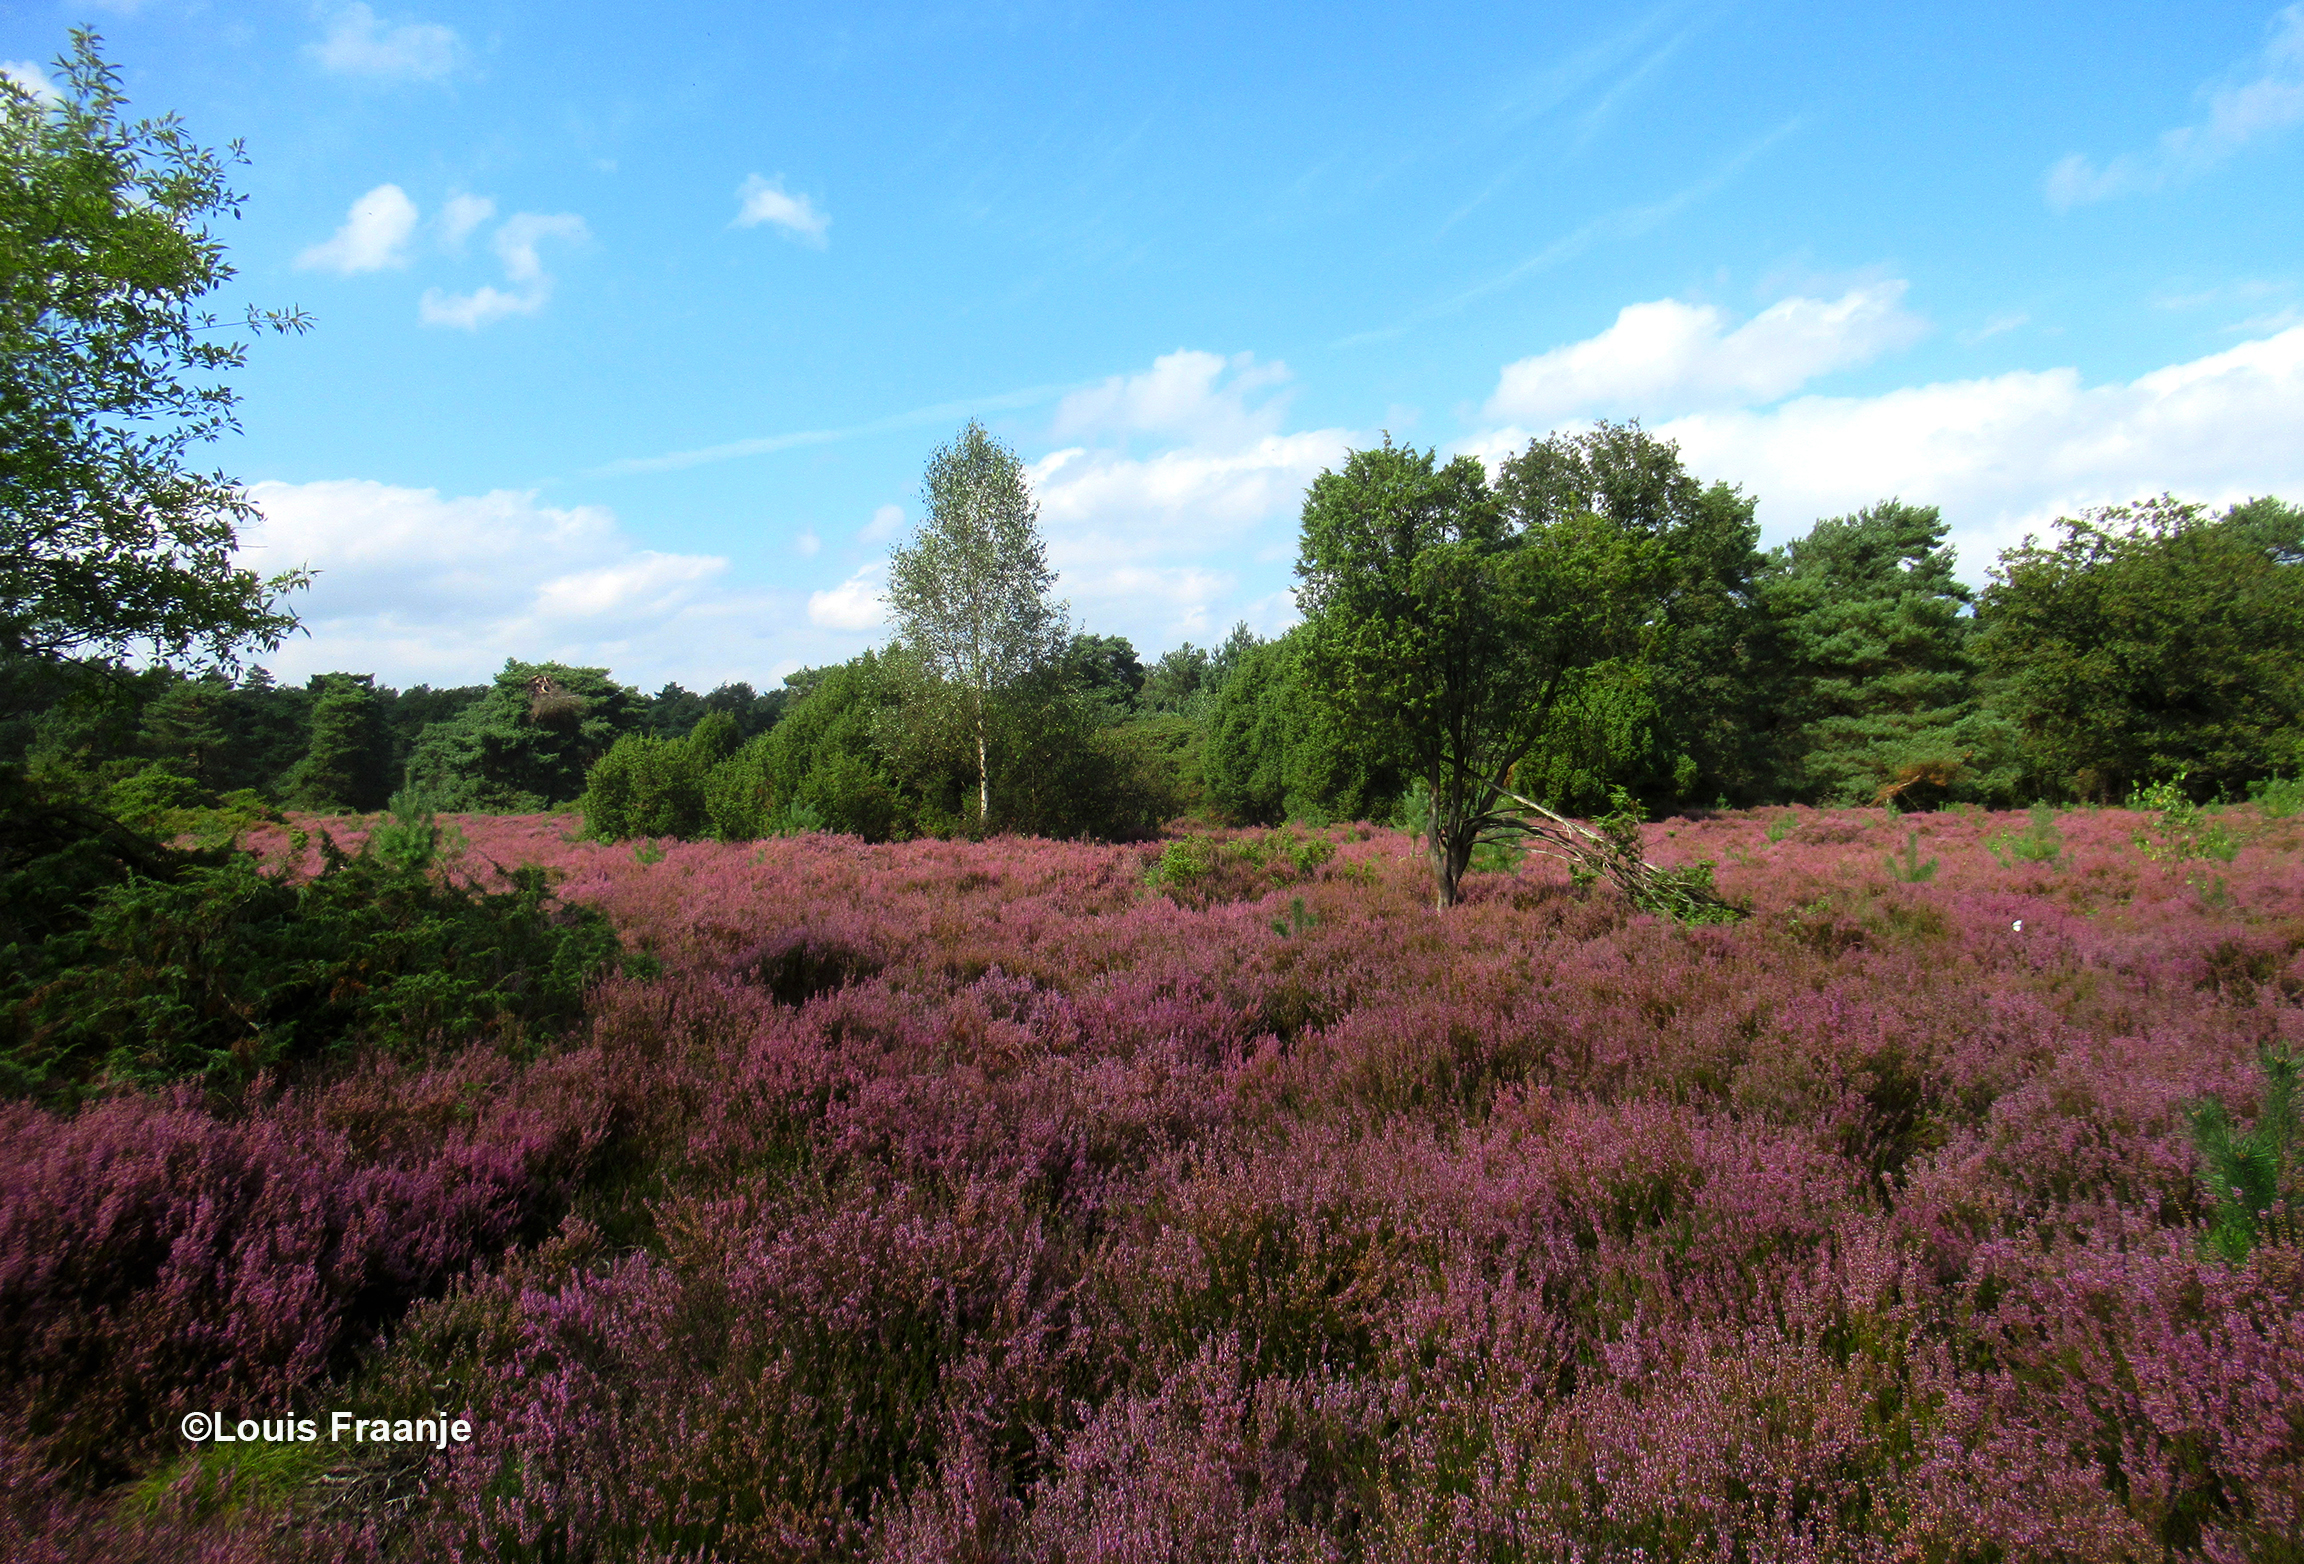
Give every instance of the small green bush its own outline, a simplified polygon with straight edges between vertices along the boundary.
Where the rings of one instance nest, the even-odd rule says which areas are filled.
[[[2208,1248],[2234,1263],[2244,1262],[2260,1239],[2295,1243],[2299,1232],[2295,1178],[2299,1132],[2298,1075],[2303,1061],[2287,1046],[2265,1045],[2258,1056],[2264,1083],[2255,1126],[2244,1135],[2230,1120],[2221,1104],[2211,1099],[2191,1110],[2192,1132],[2212,1213],[2206,1237]]]
[[[2291,778],[2273,777],[2249,783],[2247,787],[2247,795],[2266,819],[2288,818],[2304,808],[2304,774]]]

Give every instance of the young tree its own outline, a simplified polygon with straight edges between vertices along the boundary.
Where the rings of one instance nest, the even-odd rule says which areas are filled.
[[[217,322],[193,307],[234,275],[208,222],[238,211],[225,171],[241,158],[237,143],[220,154],[192,143],[174,117],[127,121],[116,70],[102,59],[96,35],[76,30],[56,102],[0,79],[0,647],[44,657],[117,656],[148,647],[163,659],[229,669],[242,646],[275,647],[297,623],[280,599],[309,578],[301,569],[265,579],[232,563],[238,527],[255,514],[237,482],[186,466],[193,448],[236,428],[233,391],[208,377],[243,362],[243,345],[205,335]],[[251,312],[247,325],[301,331],[309,322],[300,312]]]
[[[382,808],[393,790],[388,770],[390,747],[372,676],[339,673],[315,676],[310,685],[313,695],[307,752],[290,775],[288,802],[305,808],[367,811]]]
[[[1429,846],[1439,907],[1453,906],[1476,842],[1517,828],[1506,790],[1514,768],[1549,731],[1579,674],[1635,647],[1643,611],[1653,602],[1665,559],[1660,543],[1579,510],[1534,529],[1513,523],[1490,491],[1478,460],[1466,456],[1436,470],[1434,453],[1394,447],[1389,441],[1316,478],[1303,505],[1299,590],[1307,690],[1373,753],[1398,753],[1430,792]]]
[[[999,692],[1062,656],[1067,642],[1067,607],[1046,598],[1055,576],[1047,567],[1034,501],[1021,460],[972,419],[953,442],[933,454],[925,477],[926,513],[911,542],[891,555],[889,599],[903,637],[958,694],[976,739],[979,820],[990,820],[988,739],[991,702]]]

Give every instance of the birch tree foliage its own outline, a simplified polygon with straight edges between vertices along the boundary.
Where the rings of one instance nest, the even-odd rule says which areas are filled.
[[[1066,604],[1048,600],[1055,576],[1046,563],[1035,500],[1021,459],[972,419],[952,442],[936,451],[928,464],[922,493],[926,513],[913,538],[891,555],[888,599],[903,638],[953,691],[965,708],[977,751],[980,819],[990,818],[987,704],[998,694],[1062,655],[1068,628]]]

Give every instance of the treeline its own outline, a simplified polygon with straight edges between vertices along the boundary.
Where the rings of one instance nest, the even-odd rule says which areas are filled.
[[[1750,495],[1685,473],[1674,447],[1628,425],[1544,440],[1505,464],[1493,491],[1513,525],[1598,528],[1633,540],[1654,583],[1634,644],[1575,667],[1542,740],[1516,768],[1518,789],[1569,813],[1597,814],[1620,786],[1652,813],[1781,803],[2017,806],[2037,799],[2117,801],[2148,784],[2172,782],[2196,800],[2242,797],[2251,782],[2304,768],[2304,510],[2265,498],[2216,514],[2166,498],[2071,519],[2000,556],[1980,593],[1961,585],[1937,510],[1893,500],[1819,523],[1793,544],[1762,551]],[[1406,758],[1358,743],[1308,669],[1302,629],[1265,641],[1239,626],[1218,647],[1178,646],[1147,666],[1126,639],[1082,633],[989,697],[981,761],[969,705],[902,641],[757,693],[749,684],[640,694],[599,669],[510,662],[489,685],[396,691],[365,675],[323,674],[300,686],[112,670],[109,700],[72,699],[69,671],[27,657],[0,666],[0,755],[130,804],[242,795],[291,808],[375,810],[404,787],[440,810],[518,812],[580,806],[597,835],[743,838],[821,828],[877,839],[1008,831],[1066,837],[1140,835],[1181,814],[1253,824],[1413,813],[1418,780]]]

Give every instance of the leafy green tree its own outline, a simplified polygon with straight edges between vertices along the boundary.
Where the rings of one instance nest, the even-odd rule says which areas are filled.
[[[314,676],[308,750],[291,775],[286,802],[308,809],[349,809],[364,812],[382,808],[394,789],[388,769],[390,748],[371,675],[334,674]]]
[[[2202,507],[2165,496],[2057,521],[2061,539],[2051,546],[2032,539],[2003,554],[1980,601],[1978,653],[1996,680],[1995,702],[2018,727],[2029,763],[2043,786],[2105,801],[2182,773],[2195,796],[2239,796],[2247,781],[2304,764],[2304,511],[2261,500],[2214,518]]]
[[[1572,678],[1557,720],[1532,751],[1527,773],[1588,808],[1621,783],[1655,810],[1716,798],[1756,803],[1769,789],[1774,659],[1759,593],[1768,561],[1759,550],[1754,499],[1723,483],[1704,484],[1686,471],[1676,446],[1632,424],[1600,423],[1588,431],[1550,436],[1500,465],[1496,494],[1515,528],[1536,534],[1589,517],[1605,524],[1652,564],[1653,577],[1643,585],[1641,667],[1595,667]]]
[[[953,442],[933,453],[924,484],[925,515],[911,542],[893,551],[888,600],[908,642],[961,703],[973,730],[977,755],[978,819],[991,819],[989,740],[992,702],[999,693],[1061,657],[1066,643],[1066,607],[1046,597],[1054,580],[1037,527],[1037,510],[1021,460],[972,419]]]
[[[621,734],[639,728],[639,695],[609,679],[607,669],[508,661],[486,694],[450,719],[425,728],[409,761],[409,782],[437,808],[447,810],[518,812],[539,810],[576,799],[584,790],[588,771]]]
[[[209,223],[240,208],[225,174],[241,157],[237,144],[220,153],[195,145],[174,117],[129,121],[116,70],[101,57],[96,35],[76,30],[59,101],[50,104],[12,81],[0,81],[0,647],[47,657],[119,656],[146,648],[166,660],[229,668],[243,646],[275,647],[297,623],[281,599],[309,579],[300,569],[266,579],[232,564],[239,526],[255,514],[236,482],[186,465],[194,448],[236,428],[233,390],[212,377],[244,362],[244,346],[206,334],[217,322],[195,306],[234,276]],[[264,317],[251,309],[247,325],[303,330],[309,321],[295,311]]]
[[[1171,712],[1199,721],[1203,720],[1229,676],[1261,641],[1243,621],[1236,624],[1223,643],[1212,649],[1201,649],[1188,642],[1168,652],[1146,674],[1138,699],[1139,710],[1156,713]]]
[[[1669,560],[1660,541],[1578,509],[1530,525],[1512,517],[1489,489],[1478,460],[1465,456],[1438,468],[1434,456],[1386,443],[1351,455],[1340,472],[1324,472],[1311,486],[1303,510],[1299,573],[1306,690],[1342,731],[1375,751],[1400,754],[1430,800],[1428,844],[1440,907],[1454,906],[1475,845],[1514,823],[1503,793],[1516,767],[1550,732],[1577,673],[1637,649],[1639,629]]]
[[[1305,681],[1303,632],[1294,629],[1277,640],[1249,647],[1208,705],[1202,765],[1209,801],[1239,823],[1273,825],[1292,818],[1319,820],[1367,818],[1389,815],[1408,777],[1401,754],[1381,737],[1357,730]]]
[[[1776,623],[1784,660],[1785,783],[1789,795],[1817,801],[1864,802],[1886,793],[1912,801],[1957,797],[2012,802],[2012,732],[1979,706],[1969,607],[1974,595],[1954,577],[1955,555],[1943,542],[1948,529],[1937,509],[1888,500],[1848,516],[1819,520],[1806,536],[1776,552],[1777,571],[1767,583],[1766,604]]]
[[[1132,643],[1120,636],[1102,636],[1081,632],[1073,635],[1064,654],[1063,677],[1068,684],[1099,706],[1115,721],[1134,712],[1146,675]]]

